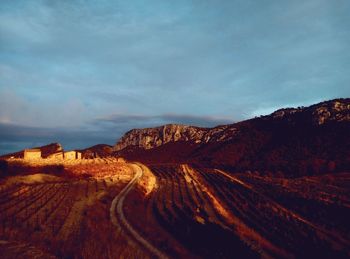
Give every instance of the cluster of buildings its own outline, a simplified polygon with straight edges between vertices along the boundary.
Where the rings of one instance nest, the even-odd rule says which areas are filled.
[[[82,153],[77,151],[73,151],[67,151],[66,152],[62,151],[57,152],[49,155],[45,158],[49,159],[62,159],[69,160],[82,159]],[[25,149],[23,158],[26,160],[34,160],[43,158],[42,155],[42,153],[40,149]]]

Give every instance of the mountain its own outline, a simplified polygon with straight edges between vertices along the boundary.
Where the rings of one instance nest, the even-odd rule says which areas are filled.
[[[82,153],[82,157],[85,158],[104,157],[111,156],[113,153],[113,147],[109,145],[105,144],[99,144],[85,149],[79,150],[78,151]]]
[[[153,128],[135,129],[129,131],[118,141],[114,147],[115,152],[131,147],[135,147],[143,149],[152,149],[168,143],[181,142],[192,142],[197,144],[201,144],[227,141],[231,139],[236,135],[237,131],[236,127],[231,127],[231,125],[224,125],[213,128],[204,128],[192,126],[176,124],[169,124],[162,126]]]
[[[202,128],[190,126],[172,124],[154,128],[140,129],[135,129],[128,132],[118,141],[114,147],[115,154],[122,156],[130,160],[138,160],[149,164],[160,163],[188,163],[221,168],[233,171],[257,171],[266,174],[297,176],[312,174],[320,174],[328,172],[338,172],[350,169],[350,98],[322,102],[308,107],[288,108],[278,110],[269,115],[228,125],[224,125],[212,128]]]
[[[127,147],[133,146],[145,149],[151,149],[163,145],[167,143],[181,141],[196,141],[202,139],[205,133],[206,133],[206,129],[201,128],[192,126],[172,124],[162,126],[153,128],[138,129],[134,129],[126,133],[114,147],[114,150],[117,151],[121,150]]]
[[[32,148],[35,149],[40,149],[42,157],[45,158],[54,153],[60,152],[63,151],[61,144],[57,143],[52,143],[44,146],[36,147]],[[12,157],[19,158],[23,158],[24,154],[24,150],[21,150],[21,151],[1,156],[1,158],[8,158]]]

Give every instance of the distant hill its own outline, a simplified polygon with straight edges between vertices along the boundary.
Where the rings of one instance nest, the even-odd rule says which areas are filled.
[[[308,107],[304,107],[280,109],[269,115],[228,125],[224,125],[212,128],[203,128],[172,124],[154,128],[130,130],[117,143],[114,147],[115,154],[122,156],[130,160],[136,160],[151,164],[176,162],[197,164],[206,166],[222,168],[232,171],[257,171],[267,174],[296,176],[314,174],[320,174],[328,172],[338,172],[350,169],[350,98],[322,102]]]
[[[112,156],[113,154],[113,146],[112,146],[105,144],[99,144],[88,148],[79,150],[78,151],[82,153],[82,157],[85,158],[90,158],[101,157]]]

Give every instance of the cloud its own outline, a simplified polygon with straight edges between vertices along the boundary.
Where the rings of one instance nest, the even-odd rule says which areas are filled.
[[[0,122],[1,122],[31,126],[58,127],[64,125],[74,128],[83,123],[87,115],[86,108],[84,104],[78,99],[74,98],[70,98],[63,100],[60,102],[55,102],[42,96],[32,99],[23,95],[21,95],[11,89],[0,89]]]
[[[135,115],[128,115],[116,114],[107,118],[94,120],[84,127],[79,128],[59,127],[49,128],[51,127],[39,127],[27,126],[4,122],[0,122],[0,154],[4,154],[17,151],[26,148],[45,145],[49,143],[56,142],[61,143],[65,149],[74,149],[85,148],[96,144],[103,143],[112,145],[126,132],[134,128],[140,128],[158,126],[171,123],[185,124],[206,127],[212,127],[221,124],[233,123],[229,119],[206,116],[197,116],[170,114],[159,115],[155,116]]]
[[[60,128],[34,127],[4,123],[0,123],[0,154],[4,154],[21,150],[25,148],[40,146],[56,142],[61,143],[66,150],[84,148],[100,143],[104,143],[113,145],[119,136],[123,133],[117,129],[101,128],[98,131],[86,129],[71,129],[62,127]]]
[[[59,127],[27,126],[0,121],[0,153],[4,153],[13,152],[20,149],[43,145],[53,142],[58,142],[64,145],[65,148],[70,149],[82,148],[100,143],[114,144],[124,133],[133,128],[139,128],[157,126],[164,124],[173,123],[186,124],[206,127],[210,127],[222,124],[232,123],[230,119],[219,118],[208,116],[195,116],[171,114],[167,114],[154,116],[136,115],[113,115],[107,118],[93,120],[88,126],[77,128],[72,128],[63,126]]]
[[[108,122],[117,125],[127,125],[131,128],[133,128],[132,125],[136,126],[145,125],[142,127],[169,124],[181,124],[197,126],[204,127],[213,127],[218,125],[234,123],[231,119],[227,118],[216,117],[210,116],[201,116],[182,114],[173,114],[151,115],[147,115],[125,114],[115,114],[105,118],[99,119],[94,122]]]
[[[158,117],[161,117],[159,118],[165,121],[169,121],[171,123],[176,123],[192,125],[196,126],[209,127],[213,127],[218,125],[229,124],[233,123],[233,120],[228,118],[209,116],[203,116],[187,115],[169,114],[165,114]]]
[[[287,106],[300,106],[338,97],[348,97],[350,93],[350,57],[349,14],[350,2],[346,0],[271,1],[222,0],[219,5],[214,1],[165,1],[159,0],[139,1],[89,1],[1,0],[0,9],[0,122],[49,129],[66,127],[68,132],[77,131],[92,133],[99,130],[110,133],[111,141],[135,126],[140,128],[167,123],[179,123],[209,126],[245,119]],[[66,139],[69,133],[59,132]]]

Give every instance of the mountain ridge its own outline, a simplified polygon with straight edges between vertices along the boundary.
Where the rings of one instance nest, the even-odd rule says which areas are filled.
[[[181,128],[177,126],[167,127],[158,127],[144,130],[140,129],[130,131],[121,138],[114,147],[115,154],[124,157],[129,160],[139,161],[150,164],[159,163],[190,163],[228,169],[232,171],[257,170],[275,174],[280,173],[296,176],[329,172],[336,172],[350,168],[350,98],[343,98],[323,102],[306,107],[280,109],[270,114],[231,124],[218,126],[213,128],[199,128],[199,132],[193,131],[198,127],[185,126]],[[164,130],[169,136],[162,136]],[[191,134],[187,133],[189,128]]]
[[[207,143],[215,135],[230,128],[231,130],[231,134],[234,134],[236,130],[233,126],[247,121],[258,119],[273,117],[273,119],[277,119],[296,116],[299,113],[307,111],[311,109],[313,117],[312,119],[312,123],[320,125],[325,123],[326,120],[331,121],[350,121],[350,98],[340,98],[322,102],[307,107],[287,108],[278,109],[269,115],[261,116],[257,118],[250,119],[235,123],[224,125],[219,125],[212,128],[200,127],[182,124],[166,124],[161,126],[150,128],[132,129],[125,133],[114,146],[114,151],[119,151],[129,146],[134,146],[146,149],[151,149],[170,142],[183,141],[189,141],[193,140],[197,143],[201,143],[203,141]],[[217,141],[230,140],[221,136],[221,138],[216,138]],[[345,116],[339,116],[344,109],[346,112]],[[340,113],[334,113],[334,110],[338,112],[340,111]]]

